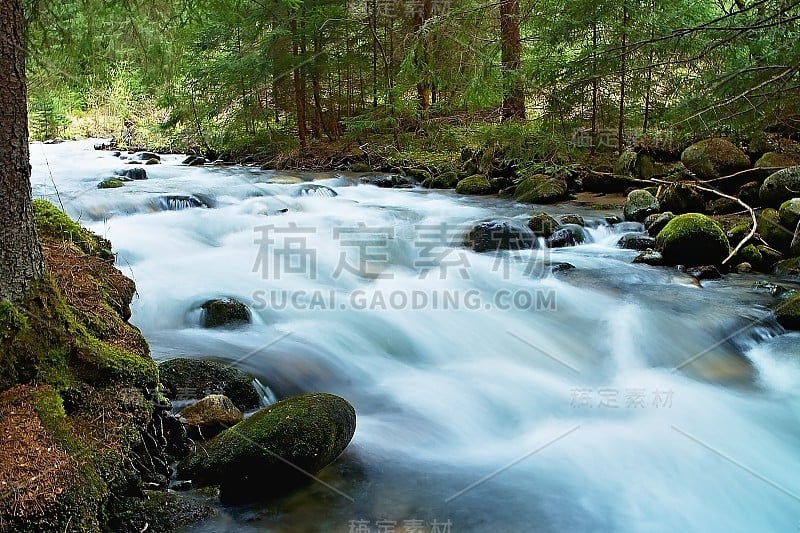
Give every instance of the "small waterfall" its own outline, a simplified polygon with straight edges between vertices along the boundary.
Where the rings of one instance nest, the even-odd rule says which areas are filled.
[[[274,392],[266,385],[261,382],[258,378],[254,378],[253,384],[257,391],[260,399],[261,407],[267,407],[277,402],[277,398]]]

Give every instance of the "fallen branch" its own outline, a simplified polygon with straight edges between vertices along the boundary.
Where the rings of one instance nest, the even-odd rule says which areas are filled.
[[[718,195],[718,196],[735,201],[741,205],[750,213],[753,223],[752,227],[750,231],[722,262],[723,266],[737,254],[756,233],[758,221],[754,209],[739,198],[726,194],[711,188],[705,187],[696,183],[681,182],[685,185],[691,186],[703,191]],[[659,183],[665,185],[670,185],[673,183],[661,180],[652,179],[653,182]]]
[[[749,174],[766,173],[773,173],[782,170],[787,167],[757,167],[740,171],[730,175],[724,176],[718,178],[714,178],[709,180],[702,180],[703,183],[711,183],[718,182]]]

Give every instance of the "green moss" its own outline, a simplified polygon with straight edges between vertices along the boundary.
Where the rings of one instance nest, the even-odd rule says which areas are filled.
[[[83,380],[94,385],[112,384],[129,384],[147,388],[154,387],[158,381],[158,367],[152,359],[113,347],[93,337],[87,335],[78,341],[76,352],[71,362],[73,371]]]
[[[761,156],[755,164],[755,168],[785,168],[796,165],[797,161],[792,157],[787,154],[776,152],[768,152]]]
[[[794,166],[779,171],[772,174],[764,181],[759,190],[759,198],[763,206],[772,207],[777,207],[785,201],[797,196],[796,191],[800,191],[800,166]]]
[[[113,178],[108,178],[98,184],[97,189],[111,189],[120,188],[124,186],[124,182],[119,179]]]
[[[750,162],[744,152],[727,140],[719,138],[714,138],[697,142],[685,150],[680,159],[688,169],[702,179],[712,179],[750,168]]]
[[[34,199],[33,204],[35,221],[40,238],[50,239],[74,244],[85,253],[110,260],[114,258],[109,241],[94,234],[69,218],[66,214],[58,209],[48,201],[40,199]]]
[[[777,320],[780,324],[786,328],[795,330],[800,329],[800,293],[779,304],[775,311]]]
[[[739,251],[736,256],[736,260],[738,263],[745,262],[749,263],[755,268],[759,268],[762,264],[764,260],[760,251],[752,244],[748,244]]]
[[[345,400],[331,394],[313,393],[284,400],[264,409],[207,442],[178,465],[179,477],[191,480],[198,485],[221,485],[223,496],[233,498],[240,495],[252,497],[269,490],[264,483],[265,479],[280,480],[281,489],[285,490],[285,485],[302,480],[304,476],[298,475],[296,469],[287,466],[286,461],[310,473],[315,473],[338,457],[350,441],[355,431],[356,419],[354,408]]]
[[[778,211],[769,207],[763,211],[759,217],[757,229],[758,234],[772,247],[782,252],[787,251],[791,242],[793,232],[789,229],[781,224]]]
[[[557,202],[564,199],[567,193],[567,185],[562,179],[556,178],[543,174],[536,174],[525,179],[518,185],[514,195],[514,199],[520,202],[542,204]]]
[[[800,198],[793,198],[782,203],[779,209],[779,218],[782,225],[789,230],[794,231],[800,221]]]
[[[668,264],[691,266],[720,264],[730,252],[729,242],[721,227],[710,218],[701,214],[691,213],[677,216],[668,223],[658,234],[656,238],[656,245]]]
[[[199,359],[177,358],[162,362],[159,366],[160,379],[167,390],[167,396],[172,399],[178,399],[181,395],[181,391],[197,391],[200,396],[215,393],[221,393],[231,399],[238,409],[245,411],[258,407],[260,403],[259,395],[253,385],[253,377],[225,363]]]
[[[459,174],[454,171],[450,171],[438,175],[429,179],[424,180],[422,184],[423,187],[433,189],[452,189],[458,184],[459,178]]]
[[[639,189],[629,193],[627,197],[623,212],[624,217],[626,221],[632,221],[643,222],[647,217],[660,211],[660,206],[658,201],[654,195],[648,191]]]
[[[487,195],[492,193],[492,187],[488,179],[484,175],[476,174],[459,181],[456,190],[459,194],[472,195]]]

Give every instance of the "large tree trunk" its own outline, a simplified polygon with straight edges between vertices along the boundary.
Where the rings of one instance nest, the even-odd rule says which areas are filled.
[[[504,78],[504,95],[502,105],[502,119],[525,119],[525,111],[524,90],[519,70],[521,65],[521,48],[519,6],[518,0],[501,0],[500,5],[501,64]]]
[[[416,5],[412,15],[413,27],[416,38],[421,41],[415,52],[414,57],[415,64],[420,71],[420,79],[417,85],[417,90],[418,106],[421,111],[426,111],[430,108],[431,102],[431,84],[429,71],[428,36],[422,34],[421,30],[426,22],[432,17],[433,5],[431,0],[422,0],[421,4]]]
[[[15,304],[23,304],[31,283],[43,275],[43,259],[34,224],[31,196],[26,95],[25,66],[23,34],[24,23],[21,0],[0,0],[0,300],[7,300]]]
[[[305,146],[307,135],[306,112],[306,102],[304,68],[302,64],[299,60],[301,58],[300,49],[299,38],[297,34],[297,23],[294,17],[291,21],[291,28],[293,36],[292,48],[293,56],[297,62],[293,71],[294,93],[297,123],[298,125],[298,135],[301,145]]]

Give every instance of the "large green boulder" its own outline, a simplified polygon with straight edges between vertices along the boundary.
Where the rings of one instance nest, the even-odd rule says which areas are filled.
[[[451,189],[457,186],[459,179],[458,173],[454,171],[448,171],[433,177],[427,178],[421,183],[424,188],[435,189]]]
[[[800,191],[800,166],[794,166],[774,173],[767,178],[761,186],[759,193],[759,197],[762,204],[767,207],[777,207],[787,200],[797,196]]]
[[[708,180],[735,173],[750,168],[750,161],[743,151],[726,139],[718,138],[711,138],[696,143],[685,149],[681,156],[681,160],[686,167],[701,179]]]
[[[556,230],[560,229],[561,225],[556,219],[544,212],[535,212],[532,215],[527,224],[529,229],[537,236],[535,237],[549,238]]]
[[[493,192],[491,184],[486,176],[478,174],[470,176],[458,182],[456,189],[457,193],[468,195],[488,195]]]
[[[666,263],[674,265],[696,266],[720,264],[730,253],[730,247],[729,242],[722,228],[710,218],[704,215],[695,213],[690,213],[677,216],[668,223],[658,234],[656,238],[656,247],[662,254]]]
[[[765,242],[775,249],[783,252],[787,250],[791,242],[793,235],[793,230],[783,225],[780,220],[780,216],[777,210],[769,208],[764,210],[760,215],[758,219],[757,232]]]
[[[631,221],[642,222],[649,216],[660,212],[660,205],[658,200],[648,191],[642,189],[638,189],[629,193],[624,207],[623,214],[626,221]]]
[[[227,501],[245,500],[288,489],[304,481],[332,462],[342,453],[353,437],[356,426],[356,415],[353,406],[342,398],[327,393],[312,393],[284,400],[262,410],[201,445],[178,465],[178,478],[191,480],[195,486],[219,485],[222,498]]]
[[[567,184],[561,179],[552,177],[542,174],[536,174],[524,180],[518,185],[514,195],[514,199],[520,202],[542,204],[552,203],[560,201],[566,198],[567,192]]]
[[[799,294],[792,297],[778,305],[775,311],[777,320],[781,325],[787,329],[797,330],[800,329],[800,294]]]

